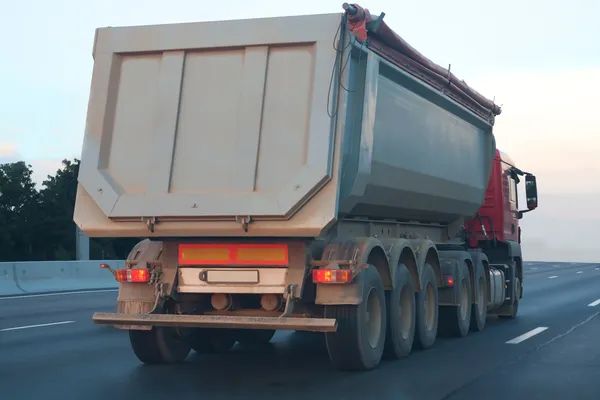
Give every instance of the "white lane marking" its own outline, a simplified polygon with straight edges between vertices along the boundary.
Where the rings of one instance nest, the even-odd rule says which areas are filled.
[[[600,305],[600,299],[599,299],[587,305],[590,307],[595,307],[599,305]]]
[[[577,271],[577,274],[579,274],[583,273],[583,271]]]
[[[534,270],[538,270],[538,268],[537,267],[533,267],[530,269]]]
[[[554,279],[558,277],[559,276],[552,276],[548,277],[548,279]]]
[[[44,297],[49,296],[59,296],[64,295],[83,294],[98,293],[111,292],[117,292],[119,289],[103,289],[99,290],[93,290],[77,291],[69,292],[51,293],[47,293],[27,295],[21,295],[4,297],[0,297],[0,300],[6,300],[26,298]]]
[[[532,330],[510,340],[505,343],[508,344],[517,344],[522,342],[544,331],[548,329],[548,327],[539,327]]]
[[[68,324],[76,322],[74,321],[60,321],[62,322],[57,322],[42,324],[24,326],[8,328],[0,329],[0,332],[10,331],[21,330],[26,329],[43,327]]]
[[[600,267],[596,267],[595,270],[600,270]]]

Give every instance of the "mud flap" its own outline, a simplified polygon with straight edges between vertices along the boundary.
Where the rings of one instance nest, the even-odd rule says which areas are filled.
[[[148,284],[144,283],[120,283],[117,304],[117,313],[130,315],[145,314],[150,314],[162,308],[165,299],[172,293],[175,283],[177,268],[176,258],[172,260],[172,256],[176,256],[176,247],[170,248],[159,241],[152,241],[147,239],[138,243],[131,251],[126,261],[126,266],[133,268],[145,268],[152,265],[160,270],[160,276],[157,282]],[[124,324],[114,324],[114,328],[129,330],[150,330],[151,326]]]
[[[376,248],[386,252],[380,240],[372,237],[362,237],[349,240],[337,239],[329,243],[324,249],[323,254],[322,261],[335,260],[351,260],[355,266],[365,266],[371,252]],[[315,304],[322,305],[358,305],[362,303],[363,291],[363,274],[359,273],[351,284],[316,284],[316,291]],[[379,271],[385,287],[390,280],[390,271]]]

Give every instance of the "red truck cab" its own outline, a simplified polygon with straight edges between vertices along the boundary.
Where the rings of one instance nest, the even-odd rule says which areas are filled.
[[[483,204],[476,215],[465,224],[467,236],[471,247],[477,247],[480,241],[513,241],[521,243],[519,221],[525,213],[537,208],[537,189],[535,176],[517,168],[515,162],[506,153],[496,150],[489,181]],[[525,175],[527,210],[519,211],[518,185],[520,181],[519,177]]]

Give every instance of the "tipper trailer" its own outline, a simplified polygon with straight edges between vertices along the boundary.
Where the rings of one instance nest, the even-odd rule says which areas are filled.
[[[492,127],[501,108],[413,49],[383,21],[358,5],[344,4],[344,13],[226,21],[96,29],[93,71],[74,217],[76,224],[91,237],[146,237],[130,251],[124,270],[111,270],[119,284],[116,313],[94,313],[93,322],[128,330],[133,353],[144,363],[182,362],[191,352],[227,352],[235,343],[268,342],[276,330],[324,331],[330,360],[337,368],[365,370],[377,367],[382,357],[402,358],[414,347],[430,348],[439,334],[459,336],[484,329],[487,315],[516,318],[523,281],[519,218],[537,207],[536,176],[520,170],[508,156],[497,150]],[[518,210],[517,184],[525,176],[527,210]]]

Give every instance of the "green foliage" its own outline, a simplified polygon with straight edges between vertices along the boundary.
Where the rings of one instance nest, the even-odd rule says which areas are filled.
[[[69,160],[64,159],[61,167],[54,176],[48,176],[41,186],[41,190],[37,190],[32,178],[33,169],[23,161],[0,164],[0,261],[72,260],[76,258],[76,227],[73,221],[73,215],[77,186],[77,179],[79,168],[79,159]],[[90,240],[90,258],[95,259],[124,259],[130,250],[140,239],[116,239],[104,238]]]
[[[39,202],[39,195],[32,180],[32,167],[21,161],[13,163],[0,165],[0,228],[0,259],[7,259],[7,255],[15,261],[27,260],[26,257],[35,251],[35,244],[31,241],[35,236],[35,229],[37,213]]]

